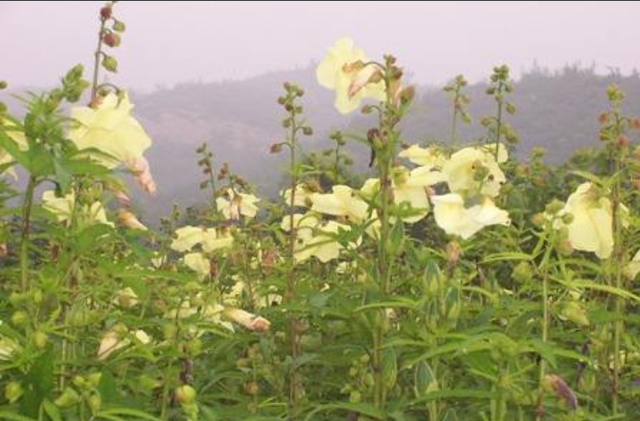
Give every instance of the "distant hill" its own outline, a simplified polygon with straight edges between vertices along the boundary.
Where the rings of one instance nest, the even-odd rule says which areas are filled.
[[[168,214],[173,203],[187,206],[203,202],[206,196],[197,188],[201,177],[196,164],[195,148],[205,141],[214,153],[216,165],[229,161],[231,169],[251,181],[262,195],[273,195],[282,179],[282,156],[268,154],[269,146],[280,139],[283,111],[276,103],[285,81],[297,83],[307,91],[303,99],[307,119],[314,128],[314,137],[302,140],[305,150],[319,149],[327,145],[327,133],[334,129],[365,129],[372,125],[365,117],[357,114],[342,116],[332,107],[333,93],[320,87],[315,80],[314,68],[309,68],[271,73],[240,81],[227,81],[212,83],[187,83],[145,94],[132,93],[136,114],[154,139],[154,144],[148,154],[160,191],[153,198],[136,195],[148,221],[154,224],[159,216]],[[576,149],[597,144],[597,116],[606,106],[605,88],[612,83],[618,84],[626,94],[625,113],[640,116],[640,75],[623,76],[615,73],[607,76],[596,75],[593,70],[572,66],[557,72],[536,69],[524,75],[517,83],[511,100],[517,107],[517,115],[507,117],[521,138],[517,153],[522,158],[534,145],[549,149],[549,160],[559,162]],[[451,119],[447,96],[438,88],[418,86],[418,93],[413,107],[403,126],[404,137],[411,143],[448,139]],[[484,130],[479,123],[480,117],[495,114],[495,104],[484,92],[485,84],[475,84],[466,89],[472,101],[469,110],[474,120],[471,125],[460,125],[461,141],[471,141],[481,136]],[[369,156],[361,146],[352,146],[351,150],[361,167]]]

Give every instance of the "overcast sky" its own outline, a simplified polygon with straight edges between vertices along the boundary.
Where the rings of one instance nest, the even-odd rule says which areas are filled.
[[[461,72],[474,82],[486,76],[495,64],[507,63],[517,73],[535,62],[555,70],[567,63],[597,64],[600,72],[614,66],[626,73],[640,66],[640,2],[276,2],[151,2],[123,1],[115,6],[116,16],[128,24],[122,47],[116,50],[121,72],[117,79],[120,85],[147,90],[159,85],[170,86],[180,81],[234,79],[250,77],[268,71],[303,67],[321,58],[326,48],[339,37],[350,36],[373,58],[387,52],[394,53],[419,83],[440,84]],[[0,77],[15,85],[50,85],[73,64],[81,62],[89,65],[96,42],[97,14],[102,2],[26,2],[0,1]]]

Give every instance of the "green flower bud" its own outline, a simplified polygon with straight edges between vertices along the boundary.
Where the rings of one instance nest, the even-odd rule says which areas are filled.
[[[512,277],[515,282],[520,283],[524,283],[532,279],[533,275],[533,268],[528,262],[524,261],[517,264],[514,268],[512,272]]]
[[[29,321],[29,317],[27,313],[23,311],[17,311],[12,314],[11,318],[11,322],[14,326],[19,327],[25,326]]]
[[[48,342],[48,339],[47,334],[41,331],[36,331],[33,336],[33,341],[37,348],[41,349],[45,348]]]
[[[5,388],[5,397],[10,403],[14,403],[20,399],[24,392],[24,391],[20,383],[16,382],[9,382]]]
[[[71,387],[66,387],[63,392],[54,402],[55,405],[59,407],[64,408],[72,406],[81,401],[81,399],[78,393]]]
[[[197,394],[196,390],[192,386],[188,385],[184,385],[177,388],[175,392],[175,398],[180,404],[185,405],[194,404]]]
[[[104,69],[110,72],[116,73],[117,71],[118,64],[116,59],[115,58],[111,56],[105,55],[102,61],[102,65]]]
[[[555,215],[563,209],[565,205],[562,201],[555,199],[553,201],[548,204],[545,208],[546,212],[551,215]]]
[[[125,32],[126,28],[126,26],[123,21],[115,20],[112,27],[113,31],[121,33]]]
[[[99,394],[93,394],[89,397],[88,402],[88,404],[92,414],[97,414],[100,410],[102,406],[102,400]]]

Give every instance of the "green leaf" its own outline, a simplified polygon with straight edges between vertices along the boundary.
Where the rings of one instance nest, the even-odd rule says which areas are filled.
[[[63,421],[62,417],[58,408],[58,407],[53,404],[49,399],[45,399],[43,402],[43,407],[46,414],[50,417],[52,421]]]
[[[131,417],[135,417],[136,420],[161,421],[161,419],[154,416],[145,412],[133,409],[127,408],[113,408],[100,411],[96,416],[96,418],[115,419],[123,419],[119,416]]]
[[[372,405],[364,403],[335,403],[331,404],[327,404],[318,406],[306,416],[305,420],[309,421],[313,420],[315,415],[322,412],[330,412],[340,410],[354,412],[374,418],[381,421],[388,419],[388,414]]]

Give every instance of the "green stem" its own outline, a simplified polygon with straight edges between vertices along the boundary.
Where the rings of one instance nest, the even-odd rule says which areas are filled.
[[[548,270],[553,242],[553,236],[550,237],[544,256],[539,268],[542,270],[542,286],[543,316],[541,322],[541,339],[543,344],[548,343],[550,314],[549,303],[549,283]],[[542,420],[544,412],[544,407],[543,403],[544,395],[544,384],[546,373],[546,361],[540,356],[539,373],[538,395],[536,409],[536,421]]]
[[[456,148],[458,145],[458,106],[457,106],[459,99],[460,88],[457,86],[453,100],[453,113],[451,125],[451,143],[453,148]]]
[[[31,175],[26,190],[22,210],[22,219],[21,242],[20,256],[21,282],[22,291],[25,292],[30,289],[29,272],[29,238],[31,222],[31,215],[36,185],[37,187],[37,178],[33,175]]]
[[[107,19],[101,19],[101,24],[98,36],[98,41],[96,50],[94,54],[94,64],[92,81],[91,94],[91,103],[93,104],[97,96],[100,66],[100,60],[103,53],[102,49],[103,45],[103,37],[106,26]]]
[[[293,303],[295,296],[295,249],[297,238],[297,231],[294,223],[296,187],[298,183],[296,165],[296,139],[298,128],[296,122],[295,106],[290,112],[291,124],[290,136],[288,144],[290,152],[290,184],[291,192],[288,212],[289,220],[289,237],[288,252],[289,264],[286,288],[286,302],[289,304]],[[297,412],[299,396],[300,380],[296,368],[291,368],[289,374],[289,419],[293,420]],[[290,350],[292,360],[296,360],[300,353],[300,347],[298,331],[298,321],[296,315],[289,313],[288,317],[289,319],[288,333]]]
[[[615,273],[615,287],[619,290],[623,289],[622,269],[624,264],[624,260],[621,234],[622,226],[622,222],[620,216],[620,209],[621,179],[620,175],[621,167],[621,159],[619,151],[615,156],[614,169],[615,182],[613,186],[612,199],[612,218],[614,245]],[[614,350],[612,396],[612,411],[614,416],[618,415],[619,411],[619,383],[621,363],[620,359],[621,339],[624,326],[624,322],[621,317],[624,304],[623,298],[616,294],[615,301],[616,320],[614,326]],[[617,135],[619,136],[620,119],[617,111],[615,112],[616,118]]]

